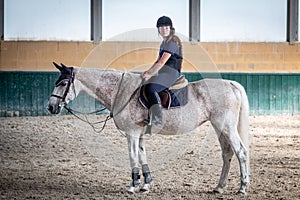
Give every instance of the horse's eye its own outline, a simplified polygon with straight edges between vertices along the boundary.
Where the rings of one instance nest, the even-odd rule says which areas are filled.
[[[62,81],[60,85],[61,86],[66,86],[67,84],[67,82],[63,81]]]
[[[66,86],[67,85],[67,81],[63,81],[63,80],[59,82],[56,84],[56,87],[62,86]]]

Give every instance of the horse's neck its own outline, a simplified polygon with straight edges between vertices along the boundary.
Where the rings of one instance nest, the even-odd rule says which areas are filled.
[[[120,82],[122,76],[122,72],[113,70],[90,69],[78,68],[75,71],[75,77],[78,82],[75,87],[79,88],[80,92],[84,92],[94,98],[98,101],[108,109],[111,110],[112,102],[116,94],[119,82]]]

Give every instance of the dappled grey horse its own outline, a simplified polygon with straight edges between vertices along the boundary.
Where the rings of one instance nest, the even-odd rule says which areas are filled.
[[[62,64],[60,66],[54,63],[61,73],[48,103],[48,109],[52,114],[56,114],[60,113],[61,109],[77,96],[80,92],[84,92],[97,100],[110,111],[117,128],[125,132],[127,137],[130,162],[132,171],[132,179],[128,192],[149,191],[149,185],[152,179],[146,156],[146,149],[144,143],[144,134],[147,126],[144,121],[148,116],[148,110],[141,106],[138,102],[139,90],[142,80],[138,74],[114,70],[92,69],[72,67],[68,67]],[[222,193],[227,181],[231,159],[234,154],[237,156],[240,168],[240,183],[239,193],[246,193],[246,187],[249,182],[249,175],[248,122],[249,108],[247,96],[243,87],[238,83],[234,81],[218,79],[204,79],[199,81],[188,83],[188,103],[180,108],[167,110],[163,109],[163,128],[157,131],[158,134],[182,134],[193,130],[205,122],[210,121],[216,132],[222,149],[223,166],[219,181],[214,191]],[[143,184],[140,183],[140,168],[142,168],[142,172],[144,179]]]

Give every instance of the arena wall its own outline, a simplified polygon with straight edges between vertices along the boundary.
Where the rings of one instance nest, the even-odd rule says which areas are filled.
[[[97,44],[85,42],[13,42],[2,41],[1,45],[0,88],[0,116],[31,116],[48,115],[46,108],[48,99],[53,89],[55,81],[59,74],[53,66],[51,61],[62,62],[69,65],[88,67],[114,68],[129,71],[140,71],[148,67],[156,59],[159,43],[143,42],[108,42]],[[193,81],[208,77],[229,79],[239,81],[245,88],[249,99],[251,114],[300,114],[300,67],[299,44],[291,45],[287,43],[239,43],[198,43],[194,44],[184,43],[185,58],[184,63],[184,72],[189,81]],[[80,95],[71,106],[85,112],[91,111],[102,106],[85,95]]]
[[[38,41],[34,42],[30,41],[1,41],[0,71],[53,71],[52,61],[62,62],[68,65],[80,66],[94,49],[99,49],[99,58],[93,67],[125,69],[129,70],[138,68],[141,65],[150,64],[156,59],[159,43],[143,42],[105,42],[98,44],[90,42],[46,42]],[[187,72],[202,71],[211,71],[212,67],[200,66],[192,66],[191,62],[196,64],[204,58],[199,55],[206,53],[209,57],[217,66],[217,71],[222,72],[243,72],[258,73],[262,72],[275,73],[300,73],[300,44],[290,45],[287,42],[283,43],[253,43],[227,42],[219,43],[198,43],[194,44],[188,43],[184,43],[184,53],[186,57],[183,70]],[[121,50],[125,54],[118,54]],[[107,63],[109,59],[115,61]],[[205,56],[205,62],[209,60]]]

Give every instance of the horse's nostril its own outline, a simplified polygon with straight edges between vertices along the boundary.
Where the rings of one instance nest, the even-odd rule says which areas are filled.
[[[53,106],[49,105],[48,106],[48,110],[52,113],[53,113]]]

